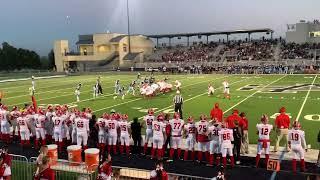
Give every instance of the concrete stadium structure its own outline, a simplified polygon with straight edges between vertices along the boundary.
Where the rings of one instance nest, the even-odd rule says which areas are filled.
[[[70,68],[76,69],[80,71],[84,71],[101,70],[105,69],[109,66],[117,67],[120,66],[130,66],[136,62],[142,62],[144,56],[152,53],[154,48],[154,44],[152,40],[145,36],[141,35],[131,35],[128,39],[128,35],[124,34],[112,33],[96,33],[98,34],[83,35],[79,35],[79,39],[77,43],[77,52],[71,52],[69,46],[68,40],[58,40],[54,42],[54,46],[55,62],[57,72],[62,72]],[[130,38],[130,51],[129,48],[129,40]]]
[[[320,43],[320,24],[319,20],[315,20],[312,22],[302,20],[295,24],[288,24],[287,27],[286,38],[286,42],[292,42],[301,44],[302,43]]]

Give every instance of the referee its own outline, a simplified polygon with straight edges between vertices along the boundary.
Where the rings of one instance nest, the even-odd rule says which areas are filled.
[[[179,112],[181,120],[182,118],[183,120],[182,112],[183,98],[180,93],[180,91],[177,91],[176,94],[173,99],[174,109],[175,112]]]

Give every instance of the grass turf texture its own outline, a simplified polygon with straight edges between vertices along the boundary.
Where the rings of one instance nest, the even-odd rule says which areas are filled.
[[[234,108],[246,113],[249,120],[249,135],[250,143],[256,143],[257,139],[255,126],[259,121],[261,115],[265,113],[271,116],[279,111],[280,107],[285,106],[288,112],[292,117],[292,121],[296,118],[302,107],[301,115],[299,119],[306,134],[307,144],[311,144],[312,148],[319,148],[317,141],[317,134],[320,128],[320,123],[319,116],[308,116],[313,115],[320,114],[320,110],[318,108],[320,104],[320,94],[319,89],[313,85],[303,107],[302,106],[309,89],[309,86],[302,87],[298,90],[279,92],[270,93],[271,88],[276,88],[289,86],[293,86],[299,84],[312,84],[313,80],[315,85],[320,84],[320,76],[312,75],[168,75],[169,81],[173,84],[177,78],[182,84],[182,88],[181,92],[185,101],[183,110],[185,118],[191,115],[197,119],[201,113],[209,114],[210,110],[216,101],[225,112],[225,116],[230,114]],[[128,114],[130,118],[143,116],[148,108],[155,108],[156,113],[163,111],[172,113],[172,99],[175,91],[164,95],[160,94],[151,99],[146,99],[140,96],[135,96],[127,95],[123,101],[121,98],[113,99],[114,83],[116,79],[120,79],[120,83],[127,87],[130,82],[136,78],[136,73],[132,74],[102,74],[102,84],[104,95],[92,100],[92,88],[96,81],[96,75],[68,76],[70,77],[48,79],[36,80],[36,97],[38,105],[57,104],[69,104],[80,108],[87,107],[91,107],[96,115],[100,116],[104,112],[109,112],[112,108],[119,112]],[[18,81],[14,82],[0,83],[0,91],[4,91],[4,97],[1,101],[9,106],[17,105],[22,107],[24,103],[30,103],[31,99],[28,90],[31,85],[31,81]],[[222,90],[222,81],[227,80],[230,84],[231,100],[223,99]],[[77,103],[75,99],[74,90],[76,85],[81,82],[83,86],[81,90],[80,98],[81,102]],[[216,89],[214,96],[208,97],[207,92],[208,83],[212,83]],[[241,90],[239,89],[248,85],[259,85],[250,90]],[[164,79],[165,75],[155,75],[156,79]],[[272,132],[272,139],[275,139],[275,132]],[[274,123],[274,119],[270,118],[270,123]],[[315,120],[306,120],[311,118]]]

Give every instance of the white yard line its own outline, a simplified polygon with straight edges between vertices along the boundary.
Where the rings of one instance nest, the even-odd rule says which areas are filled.
[[[183,102],[185,103],[199,97],[204,95],[208,93],[206,92],[204,93],[202,93],[190,98],[187,99]],[[163,111],[167,109],[168,109],[174,105],[169,105],[171,106],[168,106],[164,108],[160,109],[154,112],[157,113]],[[236,81],[232,83],[230,83],[230,85],[238,83],[243,81],[248,80],[247,78],[245,79],[241,79],[243,80]],[[221,88],[224,86],[219,86],[221,87],[216,88],[216,90]],[[140,117],[138,118],[141,119],[144,117],[144,116]]]
[[[245,98],[234,105],[222,113],[225,113],[231,110],[242,103],[256,94],[260,92],[265,88],[277,82],[287,76],[288,75],[285,75],[281,77],[264,86],[250,95]]]
[[[308,91],[302,104],[298,114],[296,118],[296,121],[298,121],[300,117],[306,102],[308,98],[312,88],[314,84],[316,79],[317,79],[317,75],[316,75],[313,80],[311,85],[310,86]]]

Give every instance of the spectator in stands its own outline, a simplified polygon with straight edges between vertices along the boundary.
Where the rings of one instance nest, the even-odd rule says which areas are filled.
[[[103,163],[99,166],[98,171],[98,173],[97,180],[111,180],[112,175],[113,177],[112,164],[112,159],[110,153]]]
[[[224,171],[225,171],[223,166],[222,165],[218,167],[218,172],[216,177],[212,179],[215,180],[225,180]]]
[[[234,145],[233,152],[236,162],[236,164],[240,164],[240,156],[241,142],[243,135],[241,127],[239,125],[239,121],[234,121],[235,128],[234,126],[233,131],[233,135],[234,139],[233,144]]]
[[[47,156],[46,156],[42,158],[42,164],[39,169],[39,173],[38,171],[34,176],[34,180],[40,180],[44,179],[49,180],[55,180],[55,172],[51,169],[49,164],[50,158]]]
[[[289,151],[288,140],[288,129],[290,125],[290,117],[286,114],[286,110],[285,107],[281,107],[280,111],[280,115],[277,116],[275,121],[275,125],[276,129],[277,137],[276,143],[274,147],[274,151],[277,152],[279,145],[279,143],[284,136],[285,140],[286,151]]]
[[[134,143],[133,150],[134,153],[138,153],[139,155],[141,148],[141,142],[142,138],[141,137],[141,132],[142,126],[139,121],[138,123],[138,119],[136,116],[133,120],[133,122],[131,124],[132,138]]]
[[[246,118],[246,114],[243,112],[240,113],[241,121],[240,120],[239,125],[241,128],[243,133],[241,147],[241,154],[248,154],[249,152],[249,144],[248,127],[248,119]]]
[[[152,171],[151,170],[150,176],[150,180],[169,180],[167,173],[164,169],[163,167],[163,163],[159,161],[159,162],[156,163],[156,169]]]

